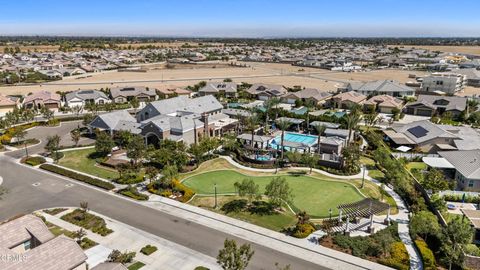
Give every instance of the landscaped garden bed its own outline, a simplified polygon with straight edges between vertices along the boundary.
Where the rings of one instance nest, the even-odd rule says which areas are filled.
[[[75,233],[62,228],[52,223],[45,221],[45,223],[47,227],[53,235],[58,236],[63,234],[64,235],[70,238],[75,239]],[[82,237],[80,241],[80,243],[78,243],[83,250],[86,250],[99,244],[96,242],[86,237]]]
[[[40,156],[31,156],[22,160],[22,162],[31,166],[37,166],[46,162],[45,158],[44,158]]]
[[[105,236],[113,232],[114,231],[107,227],[104,219],[100,217],[93,215],[82,209],[77,209],[61,217],[61,219],[86,229],[90,230],[95,233]]]
[[[69,209],[66,208],[55,208],[51,209],[46,209],[42,211],[50,215],[56,215]]]
[[[73,179],[93,185],[107,190],[110,190],[115,188],[115,186],[111,183],[94,178],[65,169],[54,165],[48,164],[44,164],[40,165],[41,170],[42,169],[62,175]]]
[[[143,254],[148,256],[157,251],[158,248],[155,246],[149,245],[144,246],[140,251]]]
[[[118,191],[118,193],[128,197],[132,198],[136,200],[148,200],[149,196],[139,192],[136,187],[133,186],[129,186],[125,188]]]

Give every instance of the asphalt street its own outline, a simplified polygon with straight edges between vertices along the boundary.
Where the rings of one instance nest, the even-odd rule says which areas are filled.
[[[92,188],[82,186],[45,172],[34,170],[16,163],[12,158],[0,156],[0,175],[4,178],[3,186],[9,191],[0,201],[0,221],[22,214],[26,214],[39,209],[54,207],[71,207],[78,206],[81,201],[87,201],[90,208],[99,213],[163,238],[187,247],[212,257],[216,257],[219,249],[223,248],[223,242],[226,238],[235,239],[239,244],[247,241],[233,236],[175,216],[110,195]],[[250,243],[256,252],[248,269],[274,269],[276,261],[281,265],[291,264],[291,269],[328,269],[312,263],[255,243]]]

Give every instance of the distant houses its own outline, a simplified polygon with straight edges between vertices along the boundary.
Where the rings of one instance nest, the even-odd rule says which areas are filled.
[[[295,104],[297,100],[299,100],[303,102],[312,102],[312,104],[317,105],[315,106],[325,103],[325,101],[331,98],[332,94],[322,90],[313,88],[308,88],[295,92],[291,92],[287,93],[281,98],[283,102],[290,104]]]
[[[360,82],[352,82],[347,84],[344,88],[345,91],[354,91],[358,93],[362,94],[366,96],[375,95],[389,95],[395,97],[415,96],[415,90],[396,81],[392,80],[376,80],[378,81]]]
[[[136,86],[134,87],[122,87],[110,88],[110,92],[112,100],[117,103],[124,103],[129,101],[135,98],[140,102],[147,102],[156,100],[157,96],[156,89],[151,89],[147,87]]]
[[[288,92],[286,88],[281,85],[267,84],[256,83],[258,84],[254,84],[248,89],[246,91],[250,96],[256,98],[260,100],[267,100],[273,98],[280,98]]]
[[[449,96],[420,95],[419,95],[416,101],[407,103],[405,107],[405,111],[407,114],[423,116],[429,116],[440,115],[446,112],[451,113],[453,117],[457,117],[463,112],[467,109],[467,98],[463,97]]]
[[[88,104],[97,104],[102,105],[111,102],[110,98],[102,91],[94,90],[80,90],[76,91],[70,92],[65,95],[65,105],[69,107],[80,107],[84,106]]]
[[[212,83],[208,83],[198,91],[199,96],[211,95],[229,97],[236,97],[237,95],[237,84],[232,82],[210,82]]]

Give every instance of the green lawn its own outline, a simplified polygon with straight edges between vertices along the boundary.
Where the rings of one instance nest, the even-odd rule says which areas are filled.
[[[427,165],[425,163],[421,162],[410,162],[406,164],[406,168],[410,171],[413,169],[423,170],[427,168]]]
[[[330,216],[328,211],[331,207],[335,216],[337,213],[336,205],[343,203],[347,203],[357,201],[363,199],[363,196],[356,190],[354,186],[345,182],[335,181],[327,177],[315,178],[307,176],[303,176],[282,175],[288,182],[293,191],[294,198],[291,206],[294,211],[306,210],[312,217],[318,218]],[[194,189],[196,193],[213,195],[214,191],[214,184],[217,183],[217,194],[235,193],[234,182],[240,182],[245,178],[252,178],[259,184],[262,193],[265,187],[275,176],[265,176],[257,177],[247,176],[235,171],[229,170],[220,170],[218,171],[208,172],[201,174],[195,175],[184,180],[185,185]]]
[[[373,178],[377,180],[382,181],[385,176],[383,172],[378,169],[375,165],[375,161],[373,159],[363,156],[360,158],[360,162],[365,165],[368,171],[368,175]]]
[[[134,263],[128,267],[128,270],[136,270],[142,268],[144,265],[145,267],[145,264],[139,261],[138,261]]]
[[[84,149],[80,150],[68,151],[62,152],[64,153],[64,157],[60,159],[58,164],[62,166],[102,178],[111,180],[119,177],[119,173],[113,170],[97,166],[95,159],[89,158],[89,155],[95,152],[94,148],[90,149]]]
[[[190,204],[219,213],[226,215],[230,217],[254,224],[262,227],[270,229],[276,231],[280,231],[285,228],[292,226],[296,223],[296,218],[294,214],[289,211],[286,211],[282,213],[278,213],[270,215],[265,215],[253,214],[249,212],[245,211],[236,213],[232,212],[227,214],[220,210],[221,206],[228,202],[237,199],[241,198],[237,196],[218,196],[217,201],[220,208],[214,209],[214,198],[210,196],[196,196],[190,203]]]

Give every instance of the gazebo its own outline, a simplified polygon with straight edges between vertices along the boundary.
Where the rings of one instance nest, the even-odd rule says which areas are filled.
[[[355,230],[368,225],[368,232],[372,233],[374,232],[373,221],[373,216],[382,212],[387,211],[387,215],[384,222],[387,226],[389,222],[390,210],[390,205],[371,198],[367,198],[360,201],[344,204],[338,205],[337,208],[339,212],[338,220],[340,224],[345,217],[346,221],[344,226],[343,223],[340,227],[345,234],[349,234],[351,230]],[[358,224],[357,226],[351,226],[350,222],[353,218],[353,221],[357,221],[360,218],[369,218],[369,222],[367,223]]]

